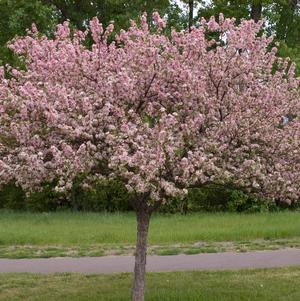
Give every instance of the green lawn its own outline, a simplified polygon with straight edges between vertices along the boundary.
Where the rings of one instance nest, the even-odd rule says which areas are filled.
[[[148,274],[147,281],[146,301],[295,301],[300,300],[300,268],[281,268],[281,269],[205,272],[155,273]],[[84,301],[129,301],[132,275],[128,274],[100,275],[60,274],[49,275],[17,274],[0,274],[0,301],[41,301]]]
[[[21,244],[41,245],[50,244],[79,245],[98,244],[133,244],[136,239],[136,223],[134,214],[108,214],[86,213],[11,213],[0,210],[0,244],[4,245]],[[216,214],[191,214],[186,216],[178,215],[154,215],[151,221],[149,239],[150,244],[179,243],[187,243],[199,241],[237,241],[259,239],[259,238],[268,239],[291,238],[300,236],[300,213],[292,212],[279,212],[281,213],[251,214],[253,215],[220,213]]]
[[[70,256],[74,257],[83,256],[130,255],[134,254],[134,246],[136,238],[136,223],[134,213],[121,214],[73,213],[69,212],[51,213],[16,213],[0,211],[0,258],[24,258]],[[247,215],[223,213],[213,214],[191,214],[186,216],[178,215],[154,215],[151,222],[148,254],[167,255],[173,255],[181,253],[192,254],[210,252],[258,250],[265,249],[277,249],[287,247],[300,247],[300,213],[292,212],[281,212],[272,214],[259,214]]]

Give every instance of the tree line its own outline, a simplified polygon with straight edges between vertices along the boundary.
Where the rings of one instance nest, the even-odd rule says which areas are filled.
[[[146,12],[150,15],[153,11],[157,11],[168,20],[168,27],[175,27],[183,30],[197,25],[199,18],[208,18],[213,15],[217,17],[221,11],[227,17],[235,17],[238,23],[242,19],[253,19],[257,22],[263,17],[265,21],[265,31],[276,36],[276,40],[280,43],[279,54],[284,57],[289,57],[300,65],[300,11],[299,0],[277,0],[273,1],[267,0],[214,0],[210,1],[194,0],[175,1],[171,0],[97,0],[93,1],[83,0],[34,0],[30,1],[24,0],[0,0],[0,63],[12,63],[18,59],[7,48],[7,43],[17,35],[26,35],[26,29],[30,28],[32,23],[36,24],[40,32],[52,36],[56,25],[68,19],[73,27],[82,30],[86,29],[89,22],[93,17],[97,16],[105,28],[112,19],[116,30],[128,28],[130,24],[129,19],[138,20],[141,13]]]

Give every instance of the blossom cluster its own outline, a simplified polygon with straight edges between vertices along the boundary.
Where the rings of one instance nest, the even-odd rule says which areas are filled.
[[[165,22],[156,12],[150,27],[145,13],[141,18],[139,26],[133,20],[129,29],[120,31],[111,43],[112,24],[105,30],[97,18],[91,20],[89,32],[71,31],[68,21],[58,26],[53,39],[39,34],[35,25],[26,37],[17,37],[9,47],[24,60],[27,69],[21,70],[6,66],[0,68],[0,178],[2,183],[13,180],[26,189],[34,189],[44,182],[59,179],[57,189],[63,191],[71,188],[73,180],[79,175],[84,174],[91,178],[121,177],[129,191],[148,196],[154,202],[163,202],[168,196],[183,195],[190,186],[211,183],[231,183],[268,198],[288,201],[300,199],[300,115],[299,78],[295,78],[294,65],[276,56],[276,48],[269,49],[273,39],[261,33],[261,24],[253,21],[243,21],[237,27],[233,19],[224,19],[221,14],[218,22],[213,18],[207,21],[202,19],[199,26],[188,32],[177,32],[173,30],[170,36],[164,34]],[[89,48],[85,42],[89,35],[95,41]],[[284,123],[284,117],[290,114],[296,117],[292,120]]]

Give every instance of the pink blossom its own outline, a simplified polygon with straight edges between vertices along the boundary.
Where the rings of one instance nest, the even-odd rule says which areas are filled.
[[[0,183],[14,179],[26,189],[35,189],[43,181],[59,180],[57,190],[64,191],[70,189],[72,181],[79,175],[86,174],[89,181],[115,177],[123,178],[129,191],[148,196],[145,201],[159,204],[171,196],[184,195],[190,186],[214,183],[239,185],[251,192],[266,198],[290,201],[300,199],[300,116],[299,78],[295,78],[295,68],[288,61],[276,57],[277,48],[268,51],[272,38],[259,34],[262,22],[242,21],[240,26],[236,26],[233,19],[224,19],[221,15],[219,24],[215,19],[201,20],[201,26],[190,32],[177,32],[173,30],[170,37],[162,34],[165,22],[156,11],[153,16],[156,31],[149,31],[145,13],[141,18],[140,28],[134,21],[128,31],[122,30],[112,44],[108,42],[113,29],[112,23],[105,31],[96,17],[89,24],[94,43],[90,49],[84,43],[87,33],[77,32],[72,39],[68,22],[58,26],[54,39],[32,33],[23,38],[18,37],[11,43],[10,48],[26,58],[26,72],[9,67],[5,69],[13,76],[5,78],[4,67],[0,67]],[[225,46],[208,38],[207,31],[216,31],[224,38]],[[286,121],[282,119],[291,114],[296,117]],[[278,69],[274,72],[275,61]]]

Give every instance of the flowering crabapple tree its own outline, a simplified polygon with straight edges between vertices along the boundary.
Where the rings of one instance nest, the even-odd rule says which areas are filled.
[[[144,13],[139,26],[132,21],[129,29],[116,35],[113,42],[108,42],[113,29],[112,23],[105,30],[96,18],[91,21],[89,32],[77,31],[71,34],[68,21],[58,26],[53,39],[40,35],[34,25],[26,37],[15,39],[9,47],[23,59],[27,70],[18,70],[8,66],[0,68],[0,172],[1,184],[13,180],[29,192],[44,183],[58,179],[57,191],[69,191],[76,176],[86,175],[85,186],[98,179],[120,177],[128,189],[135,197],[134,206],[137,216],[137,239],[132,300],[144,301],[147,236],[150,217],[153,211],[172,196],[184,196],[189,187],[213,183],[237,185],[267,199],[293,201],[300,197],[300,163],[299,78],[295,78],[293,64],[276,57],[276,48],[269,47],[273,39],[260,34],[261,22],[244,21],[237,27],[233,19],[225,19],[220,15],[218,24],[214,18],[201,21],[199,27],[187,32],[172,31],[171,36],[164,35],[165,21],[154,12],[150,30]],[[93,39],[93,45],[89,48],[83,43],[89,33]],[[208,37],[211,32],[217,33],[220,38],[215,40]],[[296,117],[289,122],[283,121],[290,114]]]

